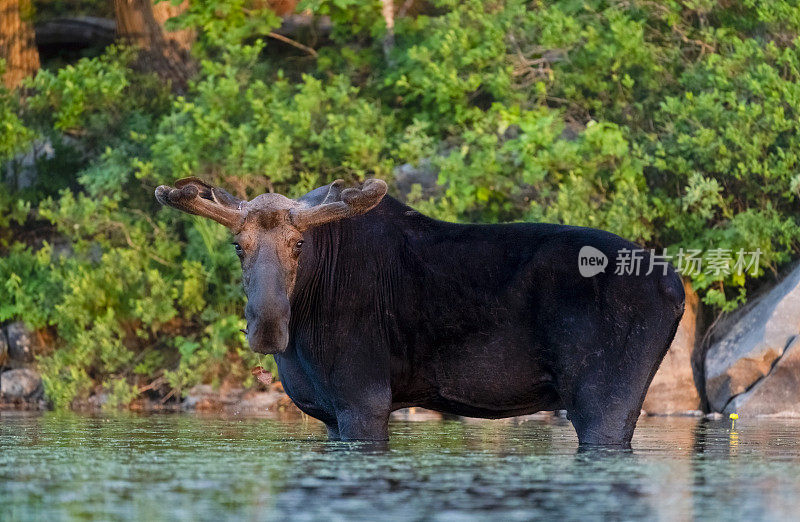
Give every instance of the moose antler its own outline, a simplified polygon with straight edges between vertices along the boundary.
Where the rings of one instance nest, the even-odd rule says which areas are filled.
[[[326,197],[321,204],[308,207],[298,207],[290,211],[291,222],[298,230],[303,230],[330,222],[362,214],[374,208],[381,200],[387,191],[387,185],[384,181],[377,179],[367,179],[361,188],[349,188],[341,191],[340,200],[332,202],[330,197]]]
[[[164,185],[158,187],[155,192],[156,199],[161,203],[189,213],[212,219],[223,225],[236,231],[242,226],[248,212],[267,210],[288,210],[292,225],[301,231],[333,221],[363,214],[376,206],[387,192],[387,186],[384,181],[377,179],[369,179],[359,188],[340,189],[341,180],[337,180],[327,186],[316,189],[298,200],[292,200],[278,194],[263,194],[248,202],[239,200],[225,191],[209,185],[196,177],[182,178],[175,182],[175,188]]]
[[[241,209],[241,201],[223,190],[209,185],[194,176],[175,181],[175,189],[164,184],[155,189],[155,197],[161,204],[168,205],[185,212],[209,218],[229,228],[237,228],[241,223],[245,214]]]

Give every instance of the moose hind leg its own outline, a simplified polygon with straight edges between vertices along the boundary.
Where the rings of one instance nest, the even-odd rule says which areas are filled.
[[[629,447],[647,390],[671,342],[678,324],[678,319],[664,318],[647,324],[643,322],[629,326],[625,334],[608,336],[602,350],[596,351],[597,357],[569,382],[569,389],[564,390],[565,404],[581,445],[596,445]]]
[[[335,421],[330,423],[326,423],[327,434],[330,441],[338,441],[342,439],[340,435],[338,426],[338,422]]]
[[[641,402],[634,398],[636,391],[632,388],[628,391],[619,392],[606,386],[602,386],[595,389],[589,393],[601,393],[601,397],[583,397],[583,390],[578,392],[578,396],[574,403],[568,410],[569,417],[572,422],[578,436],[579,444],[583,446],[591,445],[614,446],[628,448],[640,413]]]

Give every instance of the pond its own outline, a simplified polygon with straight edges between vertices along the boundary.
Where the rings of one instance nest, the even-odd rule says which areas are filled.
[[[800,420],[739,420],[733,433],[729,422],[690,418],[641,418],[630,451],[579,450],[573,430],[566,420],[553,418],[531,420],[391,422],[389,447],[326,442],[323,425],[309,419],[286,420],[193,415],[101,416],[50,413],[38,414],[0,413],[0,520],[124,519],[157,520],[279,519],[456,520],[487,519],[526,520],[537,517],[574,519],[759,520],[796,519],[800,510]]]

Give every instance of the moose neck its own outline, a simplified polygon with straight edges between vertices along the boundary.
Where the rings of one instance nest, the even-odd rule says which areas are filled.
[[[509,269],[521,265],[530,254],[536,238],[522,246],[518,242],[519,233],[535,236],[527,225],[460,225],[433,220],[388,196],[368,214],[318,227],[307,233],[307,249],[301,255],[296,284],[291,302],[290,345],[301,349],[330,350],[329,339],[341,337],[342,331],[332,332],[329,328],[348,329],[349,335],[377,335],[376,343],[384,342],[381,336],[392,338],[403,346],[398,336],[413,336],[406,344],[415,344],[425,339],[434,343],[443,336],[458,337],[479,326],[499,322],[503,318],[495,312],[520,296],[505,295],[518,271]],[[360,321],[367,317],[371,318],[369,326]],[[440,324],[439,328],[432,330],[431,324]],[[314,357],[326,357],[321,352]]]
[[[398,257],[398,247],[404,244],[402,237],[406,229],[403,220],[410,208],[387,196],[378,206],[363,216],[354,217],[313,228],[304,235],[306,242],[299,261],[296,283],[291,299],[290,346],[301,347],[313,345],[315,349],[322,349],[333,332],[326,331],[330,324],[342,325],[341,316],[364,317],[365,307],[370,309],[368,315],[374,315],[374,307],[380,307],[383,302],[395,300],[398,289],[390,277],[404,260]],[[365,325],[355,326],[356,332]]]

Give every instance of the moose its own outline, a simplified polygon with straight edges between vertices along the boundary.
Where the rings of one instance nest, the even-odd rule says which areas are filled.
[[[621,252],[641,251],[646,265],[651,255],[617,235],[596,229],[545,223],[459,224],[431,219],[388,195],[385,181],[369,178],[359,187],[345,188],[341,179],[294,200],[276,193],[264,193],[247,202],[191,176],[155,190],[157,201],[185,212],[209,218],[227,227],[234,236],[233,245],[242,265],[247,339],[253,351],[274,355],[285,391],[302,411],[324,423],[332,440],[387,440],[390,412],[415,405],[455,415],[495,419],[549,410],[566,410],[582,445],[629,446],[647,389],[673,338],[684,309],[684,290],[679,275],[670,267],[633,273],[611,269]],[[612,261],[593,275],[581,275],[578,258],[584,246]]]

